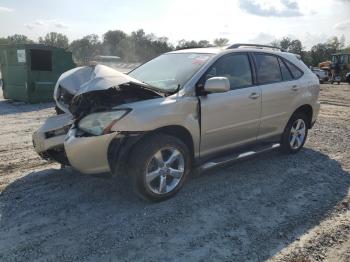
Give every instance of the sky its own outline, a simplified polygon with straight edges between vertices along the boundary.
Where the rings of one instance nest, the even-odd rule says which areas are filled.
[[[332,36],[345,36],[347,45],[350,45],[350,0],[217,0],[213,1],[181,0],[131,0],[125,1],[113,0],[62,0],[58,1],[40,0],[0,0],[0,37],[16,34],[24,34],[34,40],[52,31],[59,32],[67,35],[71,41],[93,33],[101,37],[106,31],[119,29],[129,33],[143,27],[146,33],[152,33],[159,37],[165,36],[175,45],[180,39],[193,40],[212,40],[216,38],[228,38],[231,43],[256,43],[265,44],[285,36],[300,39],[307,49],[320,42],[324,42]]]

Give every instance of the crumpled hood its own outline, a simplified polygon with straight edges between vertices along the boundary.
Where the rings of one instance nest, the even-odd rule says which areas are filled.
[[[114,107],[122,104],[155,98],[163,95],[146,84],[125,74],[117,71],[107,66],[101,65],[80,67],[68,71],[62,74],[56,85],[54,93],[54,98],[58,107],[66,113],[72,113],[77,118],[90,113],[105,110],[109,110]]]
[[[141,87],[147,88],[149,86],[147,84],[143,83],[138,80],[107,66],[98,64],[94,66],[90,66],[78,67],[67,71],[60,76],[56,84],[54,92],[54,98],[58,107],[65,112],[69,112],[68,108],[70,100],[75,96],[94,91],[98,91],[105,90],[118,86],[129,83],[135,84]],[[68,99],[62,99],[64,95],[66,98],[68,93]]]
[[[93,91],[101,90],[105,90],[112,87],[127,83],[135,83],[143,86],[147,86],[147,85],[127,75],[113,69],[107,66],[102,65],[98,65],[94,66],[88,66],[75,68],[68,71],[62,74],[58,80],[56,87],[60,85],[63,88],[73,95],[77,95]]]

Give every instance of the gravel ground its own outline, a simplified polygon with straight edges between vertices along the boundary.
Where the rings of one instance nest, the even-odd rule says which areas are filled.
[[[267,154],[230,166],[191,176],[184,188],[176,197],[162,203],[152,204],[141,201],[122,185],[115,183],[106,176],[100,177],[83,175],[68,169],[60,170],[57,164],[45,162],[36,155],[31,144],[31,134],[50,115],[54,114],[53,104],[28,105],[20,103],[11,103],[0,98],[0,261],[267,261],[350,261],[350,85],[322,85],[321,96],[322,106],[318,122],[310,132],[305,148],[296,155],[285,155],[275,152]]]

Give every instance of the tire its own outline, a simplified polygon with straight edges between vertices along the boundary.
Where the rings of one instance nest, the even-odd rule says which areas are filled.
[[[128,163],[128,173],[131,179],[134,191],[143,199],[159,202],[168,199],[176,194],[182,187],[191,169],[192,162],[189,149],[182,141],[175,137],[168,135],[159,133],[150,136],[140,141],[131,152]]]
[[[291,154],[296,153],[301,150],[301,149],[304,145],[307,138],[308,130],[308,124],[309,122],[307,116],[302,112],[295,112],[288,122],[282,135],[281,142],[281,148],[282,152]]]
[[[338,85],[340,85],[340,82],[338,82]]]

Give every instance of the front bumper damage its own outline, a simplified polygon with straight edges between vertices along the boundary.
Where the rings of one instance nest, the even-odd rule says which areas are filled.
[[[72,115],[70,114],[63,114],[61,115],[53,116],[48,118],[45,122],[38,130],[33,133],[32,137],[33,145],[35,150],[42,158],[47,160],[50,159],[65,165],[69,165],[69,162],[66,156],[64,149],[64,141],[66,134],[70,128],[73,122]]]
[[[79,136],[77,128],[71,127],[72,123],[72,116],[67,113],[62,115],[54,116],[47,119],[43,126],[38,129],[33,135],[33,143],[35,150],[43,159],[55,161],[64,165],[68,165],[82,173],[87,174],[95,174],[108,172],[119,175],[125,171],[124,167],[127,161],[129,153],[132,147],[143,135],[143,133],[119,132],[98,136]],[[68,131],[64,134],[60,133],[63,128]],[[59,135],[54,136],[55,132]]]
[[[117,132],[109,134],[98,136],[93,136],[81,137],[77,136],[77,129],[73,128],[69,130],[69,131],[65,139],[64,144],[64,148],[67,156],[72,167],[82,173],[89,174],[94,174],[107,172],[111,172],[109,165],[107,156],[109,144],[113,139],[117,139],[118,135]]]
[[[114,129],[110,129],[106,134],[96,136],[83,131],[78,128],[80,122],[84,117],[94,113],[108,112],[121,105],[136,102],[164,97],[166,95],[151,88],[146,84],[106,66],[98,65],[90,67],[82,67],[73,69],[62,74],[55,87],[54,96],[57,106],[65,113],[61,115],[48,118],[42,127],[33,134],[33,142],[35,150],[42,158],[56,161],[64,165],[69,165],[80,172],[88,174],[94,174],[108,172],[115,173],[126,161],[126,157],[129,146],[140,135],[129,132],[120,133]],[[113,133],[107,133],[113,131]]]

